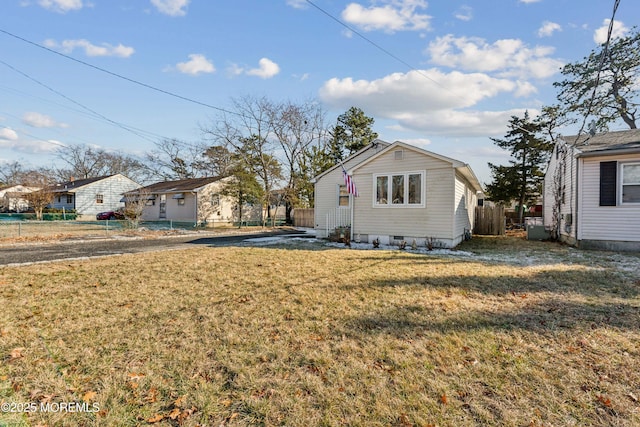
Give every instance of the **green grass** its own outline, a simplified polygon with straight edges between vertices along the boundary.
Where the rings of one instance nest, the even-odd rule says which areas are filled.
[[[121,256],[71,263],[65,262],[0,269],[0,402],[86,402],[100,406],[97,413],[58,413],[0,414],[0,425],[147,425],[428,426],[640,425],[640,304],[637,256],[578,251],[553,244],[488,238],[476,239],[461,247],[475,256],[416,255],[400,251],[366,251],[314,248],[207,248]]]

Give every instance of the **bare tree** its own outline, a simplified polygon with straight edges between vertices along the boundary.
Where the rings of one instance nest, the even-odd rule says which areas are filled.
[[[34,191],[23,194],[23,198],[28,201],[29,205],[35,210],[37,220],[42,220],[44,208],[52,202],[54,197],[54,184],[49,175],[44,174],[33,171],[29,175],[28,181],[23,182],[25,186],[36,188],[39,188],[39,190]]]
[[[165,139],[155,144],[157,147],[146,155],[146,165],[147,169],[152,176],[165,180],[178,180],[199,177],[198,162],[202,154],[202,148],[192,145],[186,143],[177,139]]]
[[[61,181],[65,181],[72,177],[81,179],[118,174],[122,174],[134,180],[140,179],[144,176],[145,168],[143,163],[131,156],[125,154],[107,151],[100,148],[91,147],[86,145],[70,145],[56,150],[56,156],[65,163],[68,167],[58,169],[54,172],[57,179]]]
[[[135,229],[139,228],[140,222],[142,219],[145,208],[149,202],[151,196],[150,192],[142,188],[124,194],[125,206],[124,215],[131,229]]]
[[[215,127],[203,130],[207,138],[216,145],[225,147],[257,178],[262,188],[262,204],[266,212],[266,217],[272,217],[271,204],[272,194],[282,178],[281,166],[275,154],[278,144],[270,138],[273,130],[273,104],[265,98],[247,97],[232,100],[235,114],[224,113],[216,123]],[[263,215],[263,227],[266,219]]]
[[[321,142],[326,134],[324,122],[324,113],[322,109],[317,103],[310,101],[300,105],[289,102],[273,106],[270,112],[273,125],[273,132],[280,146],[283,157],[282,161],[287,182],[283,196],[286,208],[286,218],[288,223],[292,223],[291,214],[293,208],[309,203],[301,198],[301,194],[306,177],[303,171],[305,164],[305,155],[313,145]]]

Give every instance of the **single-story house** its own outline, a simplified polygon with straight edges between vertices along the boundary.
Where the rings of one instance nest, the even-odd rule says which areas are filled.
[[[21,185],[13,185],[11,186],[6,186],[0,189],[0,203],[3,211],[12,211],[19,212],[27,210],[29,207],[29,202],[24,198],[24,194],[39,190],[41,188]]]
[[[556,233],[559,240],[584,248],[619,250],[640,250],[640,129],[610,132],[592,135],[570,136],[560,137],[556,144],[545,174],[544,187],[544,223],[546,229]]]
[[[223,185],[231,178],[215,177],[206,177],[160,182],[156,183],[125,193],[123,200],[137,201],[141,197],[146,200],[141,219],[146,221],[169,220],[180,222],[192,222],[198,225],[207,225],[212,226],[218,223],[233,223],[239,221],[238,209],[233,199],[222,194]],[[260,217],[260,207],[247,205],[243,207],[242,221],[258,221]]]
[[[465,163],[398,141],[391,144],[378,140],[359,152],[315,178],[315,226],[317,235],[325,239],[337,228],[348,227],[351,239],[370,243],[377,239],[382,244],[391,244],[404,241],[410,244],[415,240],[421,247],[429,242],[435,246],[449,248],[454,247],[470,235],[474,225],[475,208],[483,194],[483,190],[471,168]],[[358,195],[349,192],[346,184],[345,173],[355,185]]]
[[[96,214],[105,211],[113,211],[125,206],[121,201],[123,193],[127,192],[140,187],[138,183],[121,174],[115,174],[113,175],[82,179],[77,179],[71,178],[69,181],[55,185],[52,189],[54,197],[49,207],[57,209],[75,210],[79,219],[95,219]]]

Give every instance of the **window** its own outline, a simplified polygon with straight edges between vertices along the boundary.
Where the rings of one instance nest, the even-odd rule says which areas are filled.
[[[97,194],[96,197],[96,203],[99,204],[103,204],[104,202],[104,198],[103,194]]]
[[[392,178],[392,192],[391,190],[392,198],[392,204],[404,204],[404,175],[393,175]]]
[[[376,186],[377,190],[376,199],[376,204],[388,204],[388,176],[377,176],[376,179]]]
[[[184,206],[185,204],[185,200],[184,198],[181,198],[177,199],[177,204],[180,206]]]
[[[349,207],[349,194],[346,185],[339,185],[338,194],[338,206],[341,207]]]
[[[640,162],[635,164],[621,164],[622,186],[622,203],[640,203]]]
[[[213,207],[218,207],[220,204],[220,195],[218,194],[213,194],[211,197],[211,203]]]
[[[424,183],[425,171],[420,172],[415,172],[374,175],[374,183],[376,190],[374,202],[374,206],[381,207],[423,207],[425,202],[425,187]]]
[[[67,195],[66,198],[66,203],[68,204],[72,204],[73,202],[73,196],[71,195]]]
[[[421,192],[422,185],[421,174],[409,174],[408,183],[409,186],[408,191],[408,204],[420,204],[421,202],[422,190]]]

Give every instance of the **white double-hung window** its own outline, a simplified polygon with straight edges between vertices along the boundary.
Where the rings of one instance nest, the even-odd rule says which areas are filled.
[[[622,204],[633,203],[640,203],[640,163],[621,163],[621,172],[622,178],[621,182],[622,190]]]
[[[374,198],[373,203],[374,207],[425,207],[425,191],[425,171],[378,174],[374,174]]]

